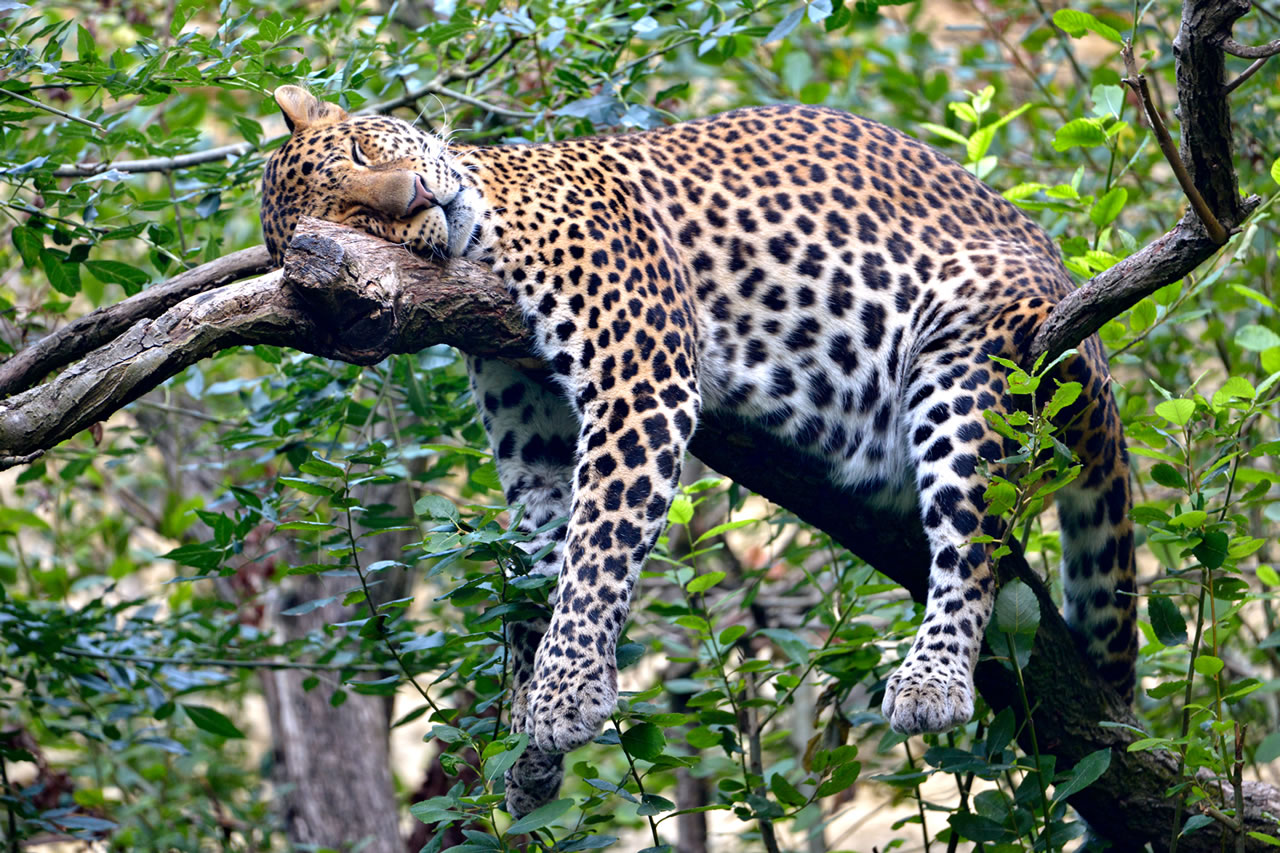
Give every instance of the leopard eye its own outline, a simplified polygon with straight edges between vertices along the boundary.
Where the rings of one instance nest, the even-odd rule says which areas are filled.
[[[352,160],[356,165],[363,166],[368,166],[369,162],[357,141],[353,141],[351,154]]]

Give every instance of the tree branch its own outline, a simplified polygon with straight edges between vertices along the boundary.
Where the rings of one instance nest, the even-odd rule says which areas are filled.
[[[96,310],[75,320],[16,354],[0,365],[0,399],[30,388],[51,372],[72,362],[116,338],[137,321],[158,316],[184,299],[243,278],[268,272],[273,266],[265,247],[259,246],[236,252],[179,274],[165,283],[148,288],[116,304]]]
[[[255,146],[247,142],[242,142],[170,157],[159,157],[111,162],[92,162],[67,165],[56,168],[53,173],[54,177],[63,178],[94,176],[110,170],[125,173],[168,172],[193,166],[240,156],[254,150]]]
[[[1181,136],[1179,163],[1183,164],[1191,183],[1212,218],[1228,232],[1236,231],[1261,201],[1255,196],[1241,199],[1233,161],[1232,135],[1222,42],[1230,36],[1232,25],[1251,8],[1248,0],[1185,0],[1179,32],[1174,41]],[[1188,210],[1179,223],[1163,237],[1090,280],[1060,303],[1038,331],[1032,346],[1032,357],[1045,353],[1052,357],[1073,346],[1110,320],[1162,287],[1182,279],[1221,248],[1194,210]]]
[[[45,384],[0,402],[0,457],[21,458],[56,445],[216,350],[248,343],[276,344],[357,363],[372,363],[393,354],[445,342],[477,354],[527,360],[530,353],[522,316],[500,282],[487,268],[461,260],[436,265],[369,236],[309,219],[301,225],[282,271],[191,296],[176,304],[154,299],[143,312],[164,312],[135,322],[127,332]],[[1122,849],[1166,849],[1176,806],[1166,791],[1182,781],[1175,757],[1164,751],[1127,749],[1138,737],[1133,712],[1099,680],[1075,646],[1043,583],[1017,552],[1001,561],[1002,580],[1016,577],[1029,584],[1041,602],[1042,620],[1029,666],[1023,671],[1041,748],[1056,755],[1060,771],[1100,748],[1112,749],[1111,769],[1096,783],[1070,799],[1094,828]],[[732,417],[707,413],[694,436],[690,450],[714,468],[794,512],[924,600],[930,554],[917,516],[898,516],[830,484],[825,464]],[[1187,0],[1175,49],[1182,128],[1181,159],[1208,208],[1227,230],[1237,229],[1259,201],[1240,198],[1231,157],[1230,123],[1224,88],[1223,39],[1250,5],[1246,0]],[[1055,308],[1032,344],[1037,352],[1059,353],[1158,288],[1183,277],[1220,248],[1190,210],[1168,234],[1087,283]],[[1015,678],[995,659],[980,662],[976,682],[989,705],[1023,714]],[[1280,791],[1254,782],[1241,786],[1246,830],[1274,834]],[[1270,849],[1260,840],[1229,838],[1233,833],[1216,822],[1179,840],[1183,853],[1217,850],[1230,839],[1249,851]],[[752,461],[763,455],[772,461],[766,473]]]
[[[1228,36],[1221,42],[1221,46],[1224,51],[1238,58],[1255,59],[1268,58],[1280,54],[1280,40],[1276,40],[1260,46],[1252,46],[1243,44]]]

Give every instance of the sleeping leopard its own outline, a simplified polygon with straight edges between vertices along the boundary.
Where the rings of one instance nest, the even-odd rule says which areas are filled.
[[[1008,451],[983,414],[1012,410],[1005,371],[991,356],[1022,360],[1039,323],[1072,286],[1053,241],[1020,211],[953,161],[896,130],[844,112],[809,105],[749,108],[645,132],[528,145],[460,148],[398,119],[351,115],[293,85],[274,92],[291,134],[264,169],[262,220],[267,248],[279,263],[301,214],[347,224],[431,257],[467,257],[490,265],[524,312],[534,345],[555,378],[551,388],[501,359],[465,358],[507,501],[525,505],[521,526],[531,533],[562,517],[569,523],[533,537],[530,552],[551,548],[533,571],[558,577],[551,618],[509,627],[513,655],[512,728],[529,734],[529,747],[506,777],[508,808],[521,815],[557,795],[564,753],[595,739],[617,701],[615,651],[639,572],[665,525],[687,444],[704,410],[726,412],[751,422],[825,463],[832,485],[856,495],[918,503],[932,557],[923,622],[909,651],[885,686],[882,711],[899,733],[939,732],[970,720],[974,706],[973,671],[993,605],[994,579],[986,546],[970,540],[1000,530],[1000,518],[985,514],[988,477]],[[1127,455],[1104,352],[1095,336],[1056,370],[1084,387],[1079,400],[1061,414],[1065,441],[1084,463],[1080,477],[1056,495],[1062,535],[1065,619],[1104,678],[1131,698],[1136,650],[1133,540]]]

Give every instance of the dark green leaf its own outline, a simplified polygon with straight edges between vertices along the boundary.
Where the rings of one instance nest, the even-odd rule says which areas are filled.
[[[661,754],[665,746],[666,741],[661,728],[650,723],[641,723],[624,731],[621,736],[621,743],[624,749],[634,758],[651,760]]]
[[[1063,779],[1055,783],[1054,798],[1059,801],[1063,800],[1093,784],[1109,767],[1111,760],[1110,748],[1103,748],[1085,756],[1069,771],[1065,773]]]
[[[1004,633],[1033,635],[1038,628],[1040,617],[1039,601],[1029,586],[1017,579],[1002,587],[996,601],[994,613],[996,629]]]
[[[1228,535],[1220,531],[1210,531],[1205,534],[1203,540],[1191,550],[1207,569],[1216,569],[1221,567],[1227,555],[1229,542]]]
[[[1187,630],[1186,621],[1177,605],[1170,599],[1164,596],[1152,595],[1148,600],[1148,617],[1157,638],[1163,645],[1169,646],[1180,645],[1187,642]]]
[[[181,703],[181,707],[196,727],[207,732],[229,739],[236,739],[243,738],[244,734],[222,713],[207,706]]]
[[[506,835],[526,834],[547,827],[573,807],[575,801],[571,798],[561,798],[545,804],[512,823],[506,831]]]

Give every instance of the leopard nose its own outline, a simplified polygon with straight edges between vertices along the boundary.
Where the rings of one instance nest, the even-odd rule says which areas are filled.
[[[434,194],[429,190],[423,177],[415,172],[414,177],[414,192],[405,212],[405,216],[411,216],[425,209],[440,204]]]

